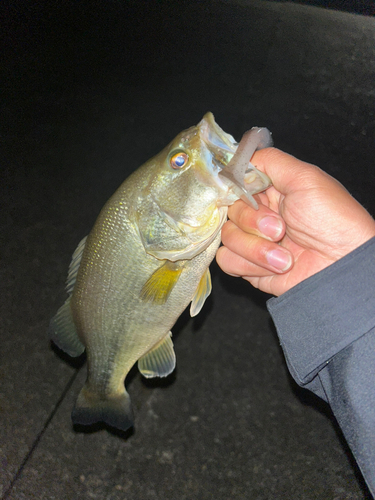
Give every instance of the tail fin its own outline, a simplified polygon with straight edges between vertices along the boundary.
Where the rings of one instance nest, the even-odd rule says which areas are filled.
[[[130,397],[126,391],[117,395],[104,399],[89,391],[85,385],[81,391],[78,397],[72,412],[72,418],[73,424],[86,425],[91,425],[99,422],[103,422],[120,430],[125,431],[132,427],[134,422]]]

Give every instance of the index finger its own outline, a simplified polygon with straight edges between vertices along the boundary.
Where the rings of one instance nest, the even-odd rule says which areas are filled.
[[[311,186],[311,179],[313,175],[315,178],[318,172],[324,175],[323,171],[314,165],[302,161],[276,148],[265,148],[255,152],[250,162],[259,170],[267,174],[270,178],[276,190],[285,195],[297,189],[300,190]]]

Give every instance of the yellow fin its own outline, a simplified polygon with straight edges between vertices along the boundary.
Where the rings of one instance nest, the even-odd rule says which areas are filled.
[[[195,316],[199,313],[203,306],[206,299],[210,294],[212,289],[211,278],[209,268],[207,268],[200,281],[194,296],[191,303],[190,312],[191,317]]]
[[[167,332],[169,333],[151,350],[138,360],[138,367],[143,376],[147,378],[160,377],[166,377],[174,370],[176,363],[176,359],[173,347],[173,343],[171,337],[171,332]]]
[[[183,267],[182,263],[167,261],[155,271],[145,283],[141,291],[140,296],[142,300],[156,303],[161,305],[166,302],[173,288],[177,282],[182,271]]]

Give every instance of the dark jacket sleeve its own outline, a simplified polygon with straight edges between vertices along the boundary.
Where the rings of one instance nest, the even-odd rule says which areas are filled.
[[[266,304],[274,321],[290,372],[297,383],[313,392],[329,403],[373,495],[375,496],[375,238],[372,239],[337,262],[294,287],[279,297],[270,299]]]

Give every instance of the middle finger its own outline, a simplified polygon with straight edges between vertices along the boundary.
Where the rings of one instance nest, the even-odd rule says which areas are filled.
[[[285,233],[285,224],[283,220],[280,216],[264,205],[259,204],[259,210],[255,210],[246,204],[241,199],[229,207],[228,213],[229,219],[233,221],[235,225],[247,233],[257,235],[272,241],[277,241],[281,240]]]

